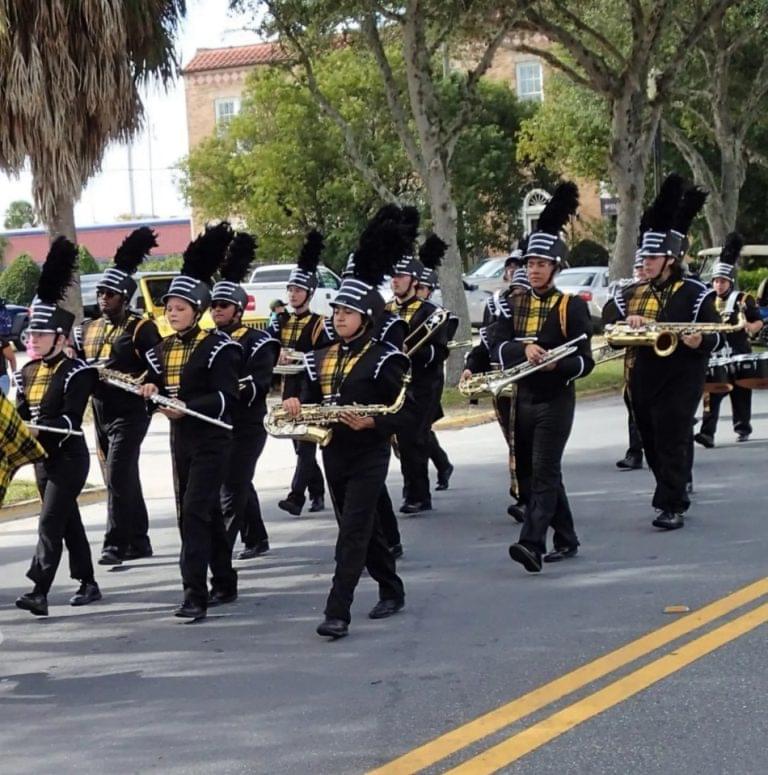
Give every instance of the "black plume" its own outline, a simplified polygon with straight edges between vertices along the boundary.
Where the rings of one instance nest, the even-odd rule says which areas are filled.
[[[157,247],[157,235],[148,227],[144,226],[135,230],[125,238],[115,253],[114,260],[115,267],[129,275],[134,273],[153,247]]]
[[[665,233],[673,227],[675,215],[679,206],[684,186],[683,178],[678,173],[671,173],[663,182],[657,196],[643,215],[641,222],[641,230]]]
[[[324,246],[323,234],[316,230],[312,230],[307,235],[299,256],[297,262],[299,268],[305,272],[314,273],[317,269]]]
[[[688,232],[695,217],[701,211],[708,196],[708,191],[698,187],[692,186],[687,189],[683,195],[673,221],[672,228],[679,233],[684,235]]]
[[[392,273],[394,263],[402,257],[408,250],[410,245],[403,232],[401,220],[399,216],[395,218],[378,219],[374,216],[361,234],[357,248],[353,256],[353,276],[371,286],[376,287],[381,284],[385,275]]]
[[[52,244],[43,265],[37,288],[37,298],[45,304],[54,305],[63,299],[66,291],[72,282],[74,272],[77,261],[78,253],[76,246],[64,236],[60,236]]]
[[[370,223],[381,222],[388,220],[398,221],[401,220],[403,216],[401,208],[398,205],[391,203],[384,205],[375,213],[370,222]]]
[[[214,226],[206,226],[205,231],[189,244],[183,255],[183,264],[181,273],[202,281],[210,285],[214,274],[223,262],[227,248],[233,237],[233,232],[229,223],[224,221]]]
[[[419,257],[421,261],[427,269],[435,270],[442,264],[442,260],[447,248],[447,244],[434,234],[430,234],[419,248]]]
[[[569,218],[575,214],[579,205],[579,192],[575,182],[565,181],[557,186],[552,197],[543,210],[538,220],[537,231],[557,236],[567,223]]]
[[[723,249],[720,256],[720,262],[734,266],[737,262],[745,241],[740,234],[736,232],[731,232],[726,236]]]
[[[408,241],[410,247],[417,239],[420,220],[419,210],[413,206],[404,206],[401,210],[401,225],[405,236]],[[407,253],[410,248],[406,248]]]
[[[524,256],[528,248],[529,234],[525,234],[518,242],[517,245],[517,249],[521,251]]]
[[[229,244],[226,257],[220,271],[221,279],[240,284],[245,278],[249,268],[255,257],[257,243],[255,237],[246,232],[237,232]]]

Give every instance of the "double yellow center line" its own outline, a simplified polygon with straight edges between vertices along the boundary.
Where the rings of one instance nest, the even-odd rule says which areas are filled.
[[[372,771],[369,775],[405,775],[423,770],[495,733],[632,662],[768,594],[768,578],[764,578],[704,607],[700,610],[652,632],[459,727],[423,745]],[[621,702],[725,644],[768,622],[768,602],[665,655],[510,737],[449,771],[453,773],[493,773],[588,719]]]

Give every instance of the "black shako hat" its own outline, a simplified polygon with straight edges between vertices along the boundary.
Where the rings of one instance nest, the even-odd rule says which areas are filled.
[[[63,300],[67,288],[71,285],[78,257],[77,247],[64,236],[60,236],[52,243],[42,268],[35,297],[31,303],[28,330],[43,333],[51,333],[68,335],[75,321],[75,315],[60,307],[59,302]]]
[[[307,291],[310,296],[313,294],[318,284],[317,269],[324,246],[323,234],[316,230],[312,230],[307,234],[295,267],[291,271],[286,285],[299,287]]]
[[[734,281],[737,262],[744,244],[744,240],[738,232],[731,232],[726,236],[719,260],[713,267],[712,280],[718,277],[728,279],[732,284]]]
[[[566,244],[560,236],[562,230],[568,221],[577,211],[579,204],[579,191],[575,183],[568,181],[559,184],[539,217],[536,229],[529,236],[524,261],[533,258],[542,258],[550,260],[559,265],[567,259],[569,252]]]
[[[226,256],[220,270],[220,279],[213,287],[211,295],[211,302],[221,301],[234,304],[241,312],[245,310],[248,302],[248,296],[241,284],[245,278],[249,268],[255,258],[257,242],[254,236],[245,232],[237,232],[227,248]]]
[[[107,289],[123,295],[126,300],[130,300],[138,287],[132,276],[149,253],[153,247],[157,247],[157,235],[150,228],[145,226],[135,230],[126,237],[116,251],[114,258],[113,265],[107,268],[97,286],[97,290],[102,289]]]

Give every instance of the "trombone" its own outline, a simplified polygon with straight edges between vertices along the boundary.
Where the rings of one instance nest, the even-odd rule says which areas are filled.
[[[449,311],[439,306],[436,310],[405,338],[403,345],[404,352],[411,356],[415,352],[429,340],[435,332],[445,324],[449,318]]]

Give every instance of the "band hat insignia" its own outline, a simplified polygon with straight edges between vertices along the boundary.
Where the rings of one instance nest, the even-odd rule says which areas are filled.
[[[132,276],[136,271],[146,256],[150,254],[152,248],[157,247],[157,235],[150,228],[145,226],[137,229],[130,233],[123,241],[115,253],[113,266],[107,267],[96,289],[106,289],[122,295],[127,299],[131,298],[136,291],[137,285]]]
[[[517,269],[516,268],[509,286],[514,287],[519,287],[527,290],[531,288],[530,282],[528,278],[527,271],[524,267],[521,267]]]
[[[442,264],[443,258],[447,249],[447,244],[435,234],[430,234],[421,245],[419,249],[419,259],[423,266],[422,276],[419,279],[419,284],[433,289],[438,287],[439,282],[438,273],[438,269]]]
[[[78,255],[76,246],[65,237],[61,236],[53,242],[43,265],[37,288],[37,292],[30,309],[30,319],[28,330],[42,333],[69,334],[75,319],[74,314],[60,307],[58,303],[63,300],[67,289],[72,283]]]
[[[352,274],[344,276],[338,292],[331,304],[334,307],[342,306],[356,311],[374,321],[382,314],[385,304],[382,296],[378,289],[386,275],[393,273],[393,265],[403,254],[408,247],[409,232],[403,230],[401,215],[398,208],[390,205],[383,208],[371,219],[360,236],[358,246],[348,262],[348,267],[352,266]]]
[[[568,258],[569,251],[560,234],[570,218],[575,215],[579,205],[579,192],[575,182],[565,181],[557,186],[553,195],[540,215],[535,231],[530,234],[524,258],[524,262],[531,258],[543,258],[554,262],[559,265]]]
[[[254,236],[245,232],[237,232],[229,244],[224,262],[221,267],[220,274],[221,279],[214,285],[211,296],[211,302],[220,301],[233,304],[242,312],[246,308],[249,297],[241,285],[247,275],[250,266],[255,258],[257,242]]]
[[[308,233],[297,261],[297,266],[292,269],[286,286],[295,286],[305,290],[311,295],[318,285],[317,270],[324,247],[323,235],[318,230],[313,230]]]
[[[171,297],[180,298],[188,302],[201,314],[209,307],[211,299],[210,289],[213,284],[212,277],[224,260],[227,249],[233,237],[233,232],[229,223],[225,221],[213,226],[207,226],[202,234],[190,243],[183,254],[184,260],[180,274],[173,279],[168,290],[162,297],[163,304]]]
[[[672,172],[663,182],[658,195],[643,216],[641,223],[642,234],[639,255],[643,257],[655,257],[664,256],[678,259],[685,253],[688,247],[687,234],[695,217],[702,208],[707,196],[707,192],[695,186],[685,189],[684,182],[681,176]]]
[[[401,228],[408,245],[394,263],[393,275],[410,275],[418,282],[425,268],[415,253],[415,247],[420,219],[418,209],[412,206],[405,206],[401,208],[392,207],[399,210]]]
[[[744,240],[738,232],[731,232],[726,236],[719,260],[713,267],[712,280],[719,277],[727,279],[732,282],[734,281],[737,262],[744,244]]]

